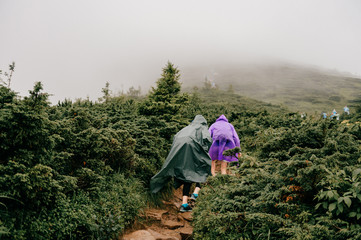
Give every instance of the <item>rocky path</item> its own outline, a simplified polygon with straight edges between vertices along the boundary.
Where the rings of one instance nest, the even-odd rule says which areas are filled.
[[[145,210],[144,216],[141,216],[142,220],[135,224],[133,228],[129,230],[122,236],[118,239],[127,240],[188,240],[192,239],[192,235],[193,229],[191,225],[192,217],[191,212],[181,213],[179,212],[179,208],[181,204],[182,191],[181,188],[175,191],[174,196],[172,200],[168,202],[163,202],[165,206],[161,209],[157,209],[153,208]]]

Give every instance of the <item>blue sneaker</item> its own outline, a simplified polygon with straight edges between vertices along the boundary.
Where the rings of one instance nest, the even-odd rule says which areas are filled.
[[[193,193],[190,198],[190,199],[195,201],[197,199],[198,195],[199,194],[195,194]]]
[[[187,212],[192,211],[192,208],[187,204],[182,204],[180,208],[180,212]]]

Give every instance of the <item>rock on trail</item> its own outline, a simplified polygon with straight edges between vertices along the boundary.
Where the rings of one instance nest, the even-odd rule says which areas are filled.
[[[127,240],[192,240],[193,227],[191,225],[192,217],[191,212],[182,213],[178,211],[181,204],[182,190],[181,188],[175,191],[173,199],[169,202],[163,201],[164,205],[163,209],[158,209],[152,208],[145,210],[144,216],[141,217],[145,219],[141,224],[137,224],[133,229],[127,231],[124,235],[119,237],[118,239]]]

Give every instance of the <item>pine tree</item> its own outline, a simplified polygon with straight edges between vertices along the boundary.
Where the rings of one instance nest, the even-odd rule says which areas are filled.
[[[147,99],[142,103],[139,109],[139,112],[144,115],[154,115],[169,120],[178,113],[184,103],[188,100],[188,95],[180,93],[181,87],[181,83],[179,82],[180,76],[179,70],[172,63],[168,62],[164,68],[160,79],[158,79],[156,88],[152,87]]]

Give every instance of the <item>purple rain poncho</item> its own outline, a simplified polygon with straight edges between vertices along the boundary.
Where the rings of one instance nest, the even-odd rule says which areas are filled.
[[[209,131],[213,141],[209,151],[209,154],[212,160],[224,160],[228,162],[238,161],[237,157],[231,156],[223,156],[223,152],[226,150],[235,148],[236,147],[240,147],[240,141],[238,136],[232,124],[230,124],[225,116],[222,115],[210,126]]]

